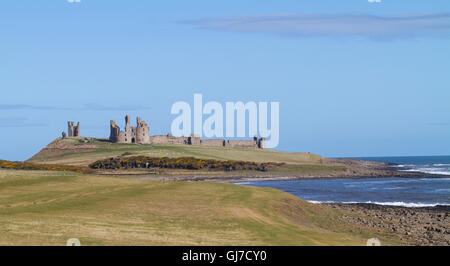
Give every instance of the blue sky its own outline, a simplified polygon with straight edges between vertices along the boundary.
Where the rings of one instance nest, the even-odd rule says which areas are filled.
[[[0,159],[26,160],[65,130],[67,120],[81,121],[83,136],[107,137],[109,133],[109,120],[114,119],[122,126],[124,114],[139,115],[148,122],[152,134],[166,134],[174,117],[170,112],[171,105],[177,101],[193,102],[193,93],[202,93],[205,101],[280,101],[280,150],[313,152],[326,156],[450,155],[450,4],[449,0],[419,1],[382,0],[380,4],[361,0],[262,1],[203,1],[83,0],[79,3],[69,3],[65,0],[2,0],[0,6]]]

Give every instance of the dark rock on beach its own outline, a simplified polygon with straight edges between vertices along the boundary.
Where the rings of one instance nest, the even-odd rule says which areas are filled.
[[[369,227],[383,229],[398,236],[407,245],[447,246],[450,245],[450,206],[423,207],[413,208],[390,206],[385,206],[373,204],[348,204],[335,203],[331,204],[325,204],[333,208],[344,210],[354,214],[358,214],[359,217],[354,217],[350,215],[343,214],[341,218],[351,223],[357,224]]]

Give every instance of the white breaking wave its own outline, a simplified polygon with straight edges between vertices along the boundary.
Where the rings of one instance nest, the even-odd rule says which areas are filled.
[[[417,179],[420,181],[450,181],[450,178],[446,177],[444,178],[423,178]]]
[[[319,201],[311,200],[307,200],[307,202],[315,204],[331,203],[344,203],[346,202],[342,202],[328,201]]]
[[[419,172],[431,174],[448,175],[450,175],[450,163],[430,163],[426,164],[403,164],[395,165],[394,167],[398,169],[400,171],[415,172]]]
[[[357,202],[354,201],[350,202],[346,202],[326,201],[317,201],[311,200],[307,202],[309,202],[314,204],[331,203],[355,204],[361,203],[372,204],[387,206],[409,207],[434,207],[439,205],[444,206],[450,206],[450,204],[442,203],[419,203],[399,202],[377,202],[373,201]]]
[[[253,183],[249,182],[237,182],[233,184],[242,185],[250,185]]]
[[[413,169],[401,170],[399,171],[410,172],[419,172],[431,174],[449,175],[450,175],[450,170],[439,168],[417,168]]]
[[[396,167],[401,168],[408,167],[412,167],[416,165],[410,164],[400,164],[398,165],[393,166]]]
[[[434,191],[439,192],[450,192],[450,189],[437,189]]]

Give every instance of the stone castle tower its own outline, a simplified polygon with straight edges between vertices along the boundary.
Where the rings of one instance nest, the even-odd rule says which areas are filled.
[[[75,126],[73,121],[68,121],[68,137],[80,136],[80,122],[78,122],[76,126]]]
[[[125,120],[125,131],[121,131],[119,127],[114,120],[110,120],[110,136],[109,138],[111,142],[118,143],[129,143],[146,144],[150,143],[150,132],[149,127],[145,121],[141,121],[141,117],[137,117],[137,123],[136,127],[130,127],[130,119],[129,115],[126,115]]]
[[[142,122],[140,117],[137,117],[137,125],[135,129],[134,127],[135,142],[138,143],[150,143],[150,134],[149,127],[144,120]]]

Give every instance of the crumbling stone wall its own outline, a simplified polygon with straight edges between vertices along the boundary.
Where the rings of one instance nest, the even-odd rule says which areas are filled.
[[[191,145],[200,145],[201,142],[200,137],[200,136],[195,134],[191,134],[190,138],[189,136],[188,139],[188,144]]]
[[[126,115],[125,120],[125,131],[121,131],[119,127],[114,120],[110,120],[110,136],[109,138],[111,142],[118,143],[129,143],[146,144],[150,143],[150,135],[149,137],[150,131],[148,125],[138,117],[137,120],[137,126],[130,128],[130,119],[129,115]]]
[[[78,121],[77,126],[74,127],[74,136],[80,136],[80,121],[79,123]]]
[[[139,144],[143,144],[150,143],[150,132],[149,127],[144,120],[142,122],[140,117],[137,117],[137,125],[134,131],[135,133],[135,142]]]
[[[127,115],[125,117],[125,123],[126,121],[125,126],[125,132],[130,132],[130,117],[131,116]]]
[[[80,136],[80,122],[78,122],[76,126],[75,126],[73,121],[68,121],[68,134],[67,132],[68,137]]]
[[[258,148],[258,141],[254,139],[255,140],[229,140],[227,141],[225,146],[230,147],[243,147],[254,148]]]
[[[187,139],[190,137],[175,137],[169,133],[170,134],[164,135],[160,135],[150,136],[150,143],[155,144],[189,144],[189,140]]]
[[[259,138],[255,136],[253,139],[254,140],[228,140],[225,144],[225,146],[230,147],[242,147],[255,148],[259,148],[263,149],[265,148],[266,140],[265,138]]]
[[[205,146],[225,146],[225,140],[223,139],[203,139],[201,140],[200,141],[200,145]]]
[[[110,135],[109,139],[110,141],[115,143],[118,142],[118,137],[120,132],[120,128],[116,123],[114,120],[110,120]]]
[[[264,138],[259,138],[257,141],[258,148],[265,149],[266,145],[266,138],[262,137]]]

